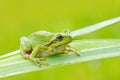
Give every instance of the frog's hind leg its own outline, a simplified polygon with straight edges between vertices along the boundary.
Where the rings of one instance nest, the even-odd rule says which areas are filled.
[[[21,52],[24,57],[25,58],[30,60],[30,55],[32,51],[32,47],[28,38],[26,37],[22,37],[20,41],[20,48]]]

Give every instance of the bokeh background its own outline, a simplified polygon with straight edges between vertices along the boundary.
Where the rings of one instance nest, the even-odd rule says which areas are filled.
[[[119,16],[120,16],[120,0],[0,0],[0,55],[13,51],[19,48],[19,41],[20,37],[29,35],[31,33],[40,30],[46,30],[52,32],[59,32],[64,30],[65,29],[70,29],[71,31],[90,25],[94,24],[98,22],[102,21]],[[24,74],[19,75],[6,78],[3,79],[5,80],[27,80],[25,79],[34,80],[63,80],[72,80],[76,79],[80,80],[120,80],[120,76],[119,65],[120,61],[119,56],[118,58],[114,58],[98,60],[94,61],[86,62],[62,67],[49,70],[35,72]],[[87,35],[76,38],[77,39],[82,39],[109,38],[119,38],[120,36],[120,23],[116,23],[98,31],[96,31]]]

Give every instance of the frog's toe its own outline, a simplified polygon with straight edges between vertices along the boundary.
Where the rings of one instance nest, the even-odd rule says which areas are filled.
[[[48,66],[50,65],[46,62],[41,62],[41,65]]]
[[[42,61],[38,58],[39,59],[34,59],[35,64],[39,67],[41,67],[43,65],[44,66],[48,66],[50,64],[46,63],[48,62]]]
[[[29,59],[29,56],[31,56],[27,54],[23,54],[23,56],[25,59]]]
[[[32,61],[32,56],[27,54],[25,54],[23,55],[25,59]]]
[[[39,60],[37,59],[34,60],[34,61],[37,66],[40,67],[41,67],[41,64]]]
[[[39,67],[41,67],[41,64],[35,64]]]

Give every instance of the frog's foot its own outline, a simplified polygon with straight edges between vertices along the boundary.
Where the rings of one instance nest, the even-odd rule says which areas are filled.
[[[63,53],[69,54],[67,53],[72,52],[73,52],[78,56],[80,56],[80,51],[71,49],[68,50]]]
[[[69,52],[68,51],[64,51],[60,53],[63,54],[67,54],[67,56]]]
[[[24,58],[28,60],[32,60],[32,56],[27,54],[23,54]]]
[[[42,58],[34,58],[33,60],[38,67],[41,67],[42,65],[46,66],[50,65],[46,62],[43,61],[47,59],[44,57],[40,57]]]

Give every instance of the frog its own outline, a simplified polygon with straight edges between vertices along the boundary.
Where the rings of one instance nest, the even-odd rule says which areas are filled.
[[[21,53],[24,58],[33,62],[38,66],[40,67],[44,65],[44,66],[48,66],[50,64],[46,62],[47,57],[50,56],[62,54],[67,54],[71,52],[75,53],[78,56],[80,56],[80,52],[77,50],[72,49],[69,44],[73,41],[73,37],[70,35],[70,31],[69,30],[65,30],[62,32],[54,33],[43,30],[39,30],[41,31],[34,32],[27,36],[27,37],[25,36],[21,37],[20,42],[20,49]]]

